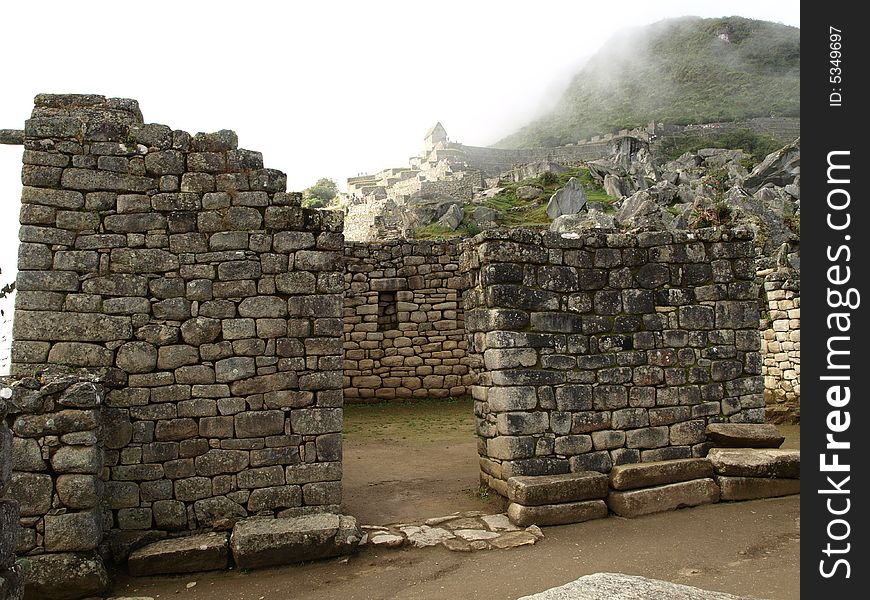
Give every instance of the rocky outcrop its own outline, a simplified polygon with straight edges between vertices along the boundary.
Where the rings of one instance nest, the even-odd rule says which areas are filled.
[[[547,214],[552,220],[564,215],[573,215],[578,213],[585,205],[587,201],[586,194],[582,184],[578,179],[572,177],[563,188],[555,192],[551,197],[547,205]]]

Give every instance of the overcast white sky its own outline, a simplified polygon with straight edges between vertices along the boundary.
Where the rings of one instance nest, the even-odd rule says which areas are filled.
[[[263,152],[266,166],[286,171],[290,190],[301,190],[323,176],[334,178],[343,189],[346,177],[407,163],[407,158],[420,150],[425,131],[440,119],[452,140],[475,145],[488,145],[527,122],[556,100],[572,73],[616,31],[676,16],[695,15],[706,17],[736,15],[800,26],[799,1],[572,1],[344,1],[319,2],[155,0],[143,3],[95,0],[84,2],[42,0],[38,2],[8,1],[0,5],[3,92],[0,96],[0,128],[22,128],[37,93],[92,93],[137,99],[146,120],[193,132],[235,129],[242,147]],[[14,273],[21,148],[0,146],[0,268],[4,282]]]

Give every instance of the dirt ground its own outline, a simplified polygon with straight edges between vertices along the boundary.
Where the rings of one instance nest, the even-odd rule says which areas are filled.
[[[583,575],[605,571],[640,575],[716,590],[774,600],[799,599],[800,499],[793,497],[703,506],[633,519],[614,517],[579,524],[545,528],[545,538],[535,546],[464,554],[440,548],[385,550],[367,548],[354,557],[265,570],[217,572],[176,577],[120,578],[113,589],[113,594],[162,598],[265,600],[301,599],[308,600],[467,599],[511,600],[571,581]],[[352,405],[345,408],[344,513],[356,516],[362,524],[383,524],[421,520],[464,510],[481,510],[493,513],[504,510],[501,498],[479,490],[471,403],[466,401],[443,401],[414,404]],[[787,438],[784,447],[799,448],[799,427],[781,427]]]

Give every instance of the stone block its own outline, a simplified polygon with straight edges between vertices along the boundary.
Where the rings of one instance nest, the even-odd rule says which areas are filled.
[[[83,474],[65,474],[59,476],[56,481],[56,491],[61,502],[65,507],[73,509],[88,509],[96,507],[100,499],[100,494],[101,488],[95,476]]]
[[[501,436],[487,440],[486,444],[487,450],[487,455],[492,458],[508,460],[534,457],[535,451],[535,438],[531,437]]]
[[[73,600],[90,596],[102,596],[109,586],[109,576],[101,557],[95,552],[51,553],[28,557],[30,567],[26,573],[26,583],[27,597],[36,599]]]
[[[249,498],[247,507],[250,512],[254,513],[266,511],[271,511],[301,506],[302,504],[302,493],[301,488],[297,485],[280,485],[282,486],[265,487],[252,490]]]
[[[706,437],[718,447],[757,448],[780,448],[785,438],[773,424],[729,423],[712,423],[706,426]]]
[[[128,559],[128,570],[132,576],[143,576],[163,574],[188,573],[226,569],[229,565],[229,556],[228,537],[226,533],[211,532],[204,534],[172,539],[162,540],[135,550]]]
[[[236,437],[241,438],[262,437],[270,435],[283,434],[285,428],[283,411],[279,410],[268,410],[266,411],[253,411],[243,412],[235,415],[235,433]]]
[[[197,474],[206,477],[227,473],[236,473],[246,468],[249,463],[249,455],[248,451],[236,450],[212,449],[206,453],[195,458],[195,463]]]
[[[721,499],[732,501],[776,497],[800,493],[800,479],[779,479],[763,477],[739,477],[717,476],[716,480],[721,490]]]
[[[362,536],[354,518],[332,514],[319,514],[291,518],[269,519],[256,519],[241,521],[234,526],[230,544],[236,566],[242,569],[261,568],[348,554],[356,551]]]
[[[544,526],[559,525],[583,522],[594,519],[607,517],[607,506],[603,500],[597,499],[585,501],[536,506],[526,506],[514,503],[508,504],[507,515],[513,524],[520,527],[527,527],[533,525]]]
[[[659,427],[651,427],[626,431],[626,447],[631,448],[655,448],[667,446],[669,442],[669,431],[668,427],[663,426]]]
[[[508,497],[511,502],[527,506],[536,506],[605,498],[608,491],[608,479],[606,475],[592,471],[587,471],[560,475],[512,477],[508,479]]]
[[[659,486],[633,490],[611,492],[608,497],[607,504],[611,511],[622,517],[634,517],[699,505],[718,502],[720,495],[720,489],[711,478],[705,478]]]
[[[702,458],[684,459],[628,464],[613,467],[610,474],[610,485],[617,490],[625,490],[649,487],[698,479],[711,478],[713,474],[713,468],[709,460]]]
[[[51,507],[53,488],[52,476],[45,474],[18,472],[13,472],[10,485],[7,491],[7,497],[18,502],[21,517],[41,516],[47,513]]]
[[[27,340],[89,342],[99,342],[128,339],[132,337],[132,325],[129,317],[109,316],[96,313],[83,313],[17,310],[13,327],[13,335],[16,339]]]
[[[739,477],[800,478],[800,450],[733,448],[714,448],[709,451],[707,458],[712,462],[716,474],[728,476]]]
[[[96,510],[45,516],[45,550],[51,552],[67,552],[86,551],[95,549],[102,539],[102,526]]]

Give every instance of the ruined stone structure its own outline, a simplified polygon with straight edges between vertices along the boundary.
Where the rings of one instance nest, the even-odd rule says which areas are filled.
[[[482,481],[506,497],[509,478],[597,471],[604,474],[623,464],[704,457],[710,447],[705,428],[716,422],[757,423],[765,419],[764,377],[796,382],[799,367],[799,289],[791,270],[762,272],[771,329],[761,348],[754,245],[748,233],[726,230],[585,235],[489,230],[464,243],[419,241],[344,242],[341,213],[301,209],[282,172],[264,168],[260,153],[239,149],[233,131],[194,135],[143,121],[136,101],[81,95],[40,95],[23,133],[2,137],[24,145],[22,207],[12,370],[17,379],[0,399],[0,599],[15,598],[21,582],[12,549],[29,560],[31,593],[47,598],[76,581],[82,595],[99,593],[107,584],[103,556],[120,560],[146,542],[228,527],[245,516],[321,517],[341,504],[343,401],[474,395]],[[216,553],[213,569],[229,564],[262,566],[261,541],[274,533],[267,519],[239,523],[231,544],[225,532],[205,545]],[[355,521],[332,514],[321,523],[330,551],[355,547]],[[446,132],[436,126],[427,136],[425,153],[435,171],[455,166]],[[799,385],[771,384],[774,402],[790,407],[799,400]],[[598,475],[593,512],[601,517],[608,485]],[[152,568],[140,553],[140,574]]]
[[[347,194],[350,199],[345,230],[346,239],[357,241],[373,241],[408,237],[408,232],[402,229],[399,211],[412,197],[442,195],[452,197],[459,201],[471,201],[475,191],[524,166],[539,163],[553,163],[565,166],[573,166],[607,157],[628,137],[650,144],[650,151],[655,153],[665,139],[685,137],[714,137],[728,131],[746,129],[787,144],[800,136],[800,119],[789,117],[767,117],[728,122],[687,125],[677,125],[652,122],[645,127],[603,134],[559,147],[509,149],[471,146],[450,141],[443,126],[439,122],[426,133],[423,152],[409,159],[409,167],[384,169],[376,174],[347,178]]]
[[[465,395],[473,377],[471,368],[476,362],[467,356],[462,295],[464,280],[459,271],[460,252],[456,242],[397,241],[378,244],[348,243],[345,248],[345,288],[344,395],[349,399],[433,398]]]
[[[13,333],[13,375],[31,375],[49,363],[98,369],[107,392],[66,419],[56,418],[68,405],[43,390],[35,392],[38,406],[15,401],[11,411],[14,435],[25,440],[33,459],[80,465],[91,479],[97,473],[105,482],[102,487],[76,480],[75,486],[40,477],[39,508],[80,508],[75,525],[89,526],[88,544],[99,542],[100,532],[184,531],[206,527],[228,517],[335,509],[341,500],[343,239],[341,214],[301,209],[298,195],[285,193],[286,176],[263,166],[260,153],[239,149],[234,132],[190,135],[162,125],[144,124],[136,102],[95,96],[42,96],[25,126],[18,288]],[[23,535],[20,552],[81,550],[51,536],[47,521],[43,544]],[[72,450],[56,443],[68,434]],[[31,396],[23,383],[16,393]],[[83,505],[82,495],[96,496]],[[37,516],[33,507],[23,517]]]
[[[750,236],[709,229],[688,233],[594,234],[573,238],[525,230],[484,232],[473,239],[465,259],[471,287],[466,297],[466,324],[470,339],[469,353],[483,357],[484,369],[474,390],[483,480],[504,496],[506,480],[516,475],[546,475],[593,470],[607,473],[613,465],[704,456],[709,447],[704,434],[708,422],[764,422],[764,403],[752,240]]]

